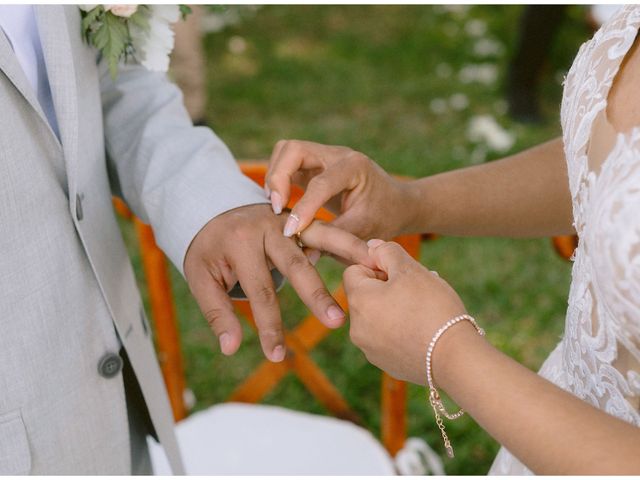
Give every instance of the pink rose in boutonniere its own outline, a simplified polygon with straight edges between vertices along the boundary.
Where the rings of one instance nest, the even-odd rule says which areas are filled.
[[[97,48],[106,60],[112,77],[116,79],[118,64],[122,61],[126,61],[131,57],[150,70],[157,71],[167,71],[169,64],[169,57],[174,45],[174,35],[171,25],[190,13],[190,8],[185,5],[162,5],[106,4],[104,5],[81,5],[83,35],[89,44]]]
[[[105,10],[109,11],[115,15],[121,17],[128,18],[136,12],[138,7],[137,5],[125,4],[120,4],[116,5],[104,5]]]

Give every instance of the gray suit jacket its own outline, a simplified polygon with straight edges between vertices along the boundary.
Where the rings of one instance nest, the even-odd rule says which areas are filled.
[[[112,209],[111,194],[121,195],[136,214],[153,226],[159,245],[180,270],[188,244],[209,219],[232,208],[266,201],[260,188],[242,175],[225,145],[208,129],[192,127],[178,90],[164,76],[135,65],[122,66],[114,83],[104,66],[97,62],[97,53],[82,41],[78,6],[37,6],[37,18],[62,141],[52,131],[5,35],[0,31],[0,351],[0,474],[130,473],[130,458],[127,413],[121,372],[110,378],[101,360],[124,345],[137,376],[155,428],[177,474],[183,471],[174,433],[172,415],[128,256]]]

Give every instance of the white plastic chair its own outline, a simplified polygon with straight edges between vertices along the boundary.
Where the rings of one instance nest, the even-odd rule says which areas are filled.
[[[177,424],[176,429],[177,438],[182,452],[187,474],[194,475],[392,475],[396,473],[393,460],[381,444],[369,431],[350,422],[330,417],[300,412],[273,406],[236,403],[223,403],[191,415]],[[150,452],[155,475],[170,475],[171,471],[162,447],[153,440],[149,439]]]

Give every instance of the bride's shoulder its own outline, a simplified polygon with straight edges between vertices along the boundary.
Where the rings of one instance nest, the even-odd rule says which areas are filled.
[[[572,138],[576,136],[575,128],[584,127],[584,135],[591,131],[589,123],[593,117],[582,118],[578,113],[603,107],[607,98],[612,104],[607,110],[607,115],[615,118],[614,125],[618,131],[628,131],[630,126],[640,125],[640,114],[633,115],[632,109],[637,111],[640,100],[635,93],[634,85],[637,85],[640,77],[640,48],[638,48],[638,32],[640,28],[640,5],[628,5],[621,8],[597,31],[593,37],[581,46],[565,79],[561,115],[564,131]],[[631,97],[638,105],[628,102]]]
[[[607,115],[611,123],[618,132],[626,132],[637,126],[640,126],[640,95],[637,94],[637,86],[640,85],[640,37],[637,33],[633,45],[629,50],[626,55],[615,78],[610,90],[607,108]]]

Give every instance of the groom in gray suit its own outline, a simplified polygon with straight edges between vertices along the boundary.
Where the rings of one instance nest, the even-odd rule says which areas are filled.
[[[251,302],[265,355],[273,361],[283,360],[285,353],[280,317],[270,267],[274,266],[289,278],[303,300],[320,319],[335,326],[344,317],[298,246],[282,234],[282,219],[273,214],[261,189],[242,175],[225,145],[209,129],[192,127],[178,91],[164,76],[135,64],[121,65],[115,82],[92,48],[83,41],[78,6],[0,6],[0,368],[0,474],[122,474],[150,472],[145,435],[156,434],[166,451],[175,473],[183,472],[170,409],[132,269],[111,207],[112,194],[122,197],[138,216],[153,226],[159,245],[185,276],[225,355],[235,353],[241,341],[241,329],[227,293],[238,280]]]

